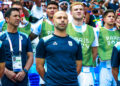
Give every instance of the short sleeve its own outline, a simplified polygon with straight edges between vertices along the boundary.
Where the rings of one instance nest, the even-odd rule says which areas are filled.
[[[41,38],[36,48],[36,57],[39,58],[45,58],[45,46],[43,38],[42,40]]]
[[[29,37],[28,36],[27,43],[27,52],[33,52],[32,45]]]
[[[111,60],[111,66],[114,67],[119,67],[120,59],[120,53],[116,47],[113,47],[112,55]]]
[[[0,44],[0,63],[5,61],[5,48],[3,44]]]
[[[82,48],[81,43],[79,43],[77,52],[76,59],[77,60],[82,60]]]

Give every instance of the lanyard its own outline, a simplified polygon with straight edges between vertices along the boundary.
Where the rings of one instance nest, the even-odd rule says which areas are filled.
[[[10,47],[10,50],[13,56],[13,48],[11,40],[9,35],[7,31],[6,32],[6,33]],[[19,52],[22,52],[22,43],[21,38],[19,33]]]

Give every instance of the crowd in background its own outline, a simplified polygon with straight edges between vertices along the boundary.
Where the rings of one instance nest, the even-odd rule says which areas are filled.
[[[59,4],[59,10],[63,10],[66,11],[69,16],[69,20],[71,21],[72,20],[70,16],[70,7],[71,3],[75,1],[79,1],[83,3],[85,8],[85,22],[90,25],[94,27],[101,26],[102,26],[101,22],[102,20],[102,16],[104,12],[108,9],[112,9],[117,13],[115,14],[119,13],[119,0],[112,0],[114,1],[110,0],[52,0],[55,1]],[[39,20],[43,18],[47,17],[46,12],[47,3],[51,0],[20,0],[20,1],[24,9],[25,12],[25,10],[29,13],[25,13],[21,14],[22,18],[24,16],[26,20],[30,22],[30,23],[37,22],[37,20]],[[10,8],[11,8],[12,0],[3,0],[5,1],[0,1],[0,20],[1,22],[4,18],[4,15],[6,11]],[[98,24],[98,25],[96,24],[97,22]],[[19,0],[15,0],[18,1],[19,1]]]
[[[29,71],[30,80],[33,80],[30,78],[34,76],[31,75],[34,74],[38,75],[37,71],[36,70],[35,53],[36,50],[35,50],[38,43],[40,37],[36,37],[39,35],[40,35],[39,27],[41,27],[41,26],[37,24],[41,24],[40,21],[49,18],[50,21],[54,21],[52,19],[54,14],[57,10],[58,9],[54,7],[47,10],[47,5],[50,1],[54,1],[58,3],[59,7],[59,10],[65,11],[68,15],[69,22],[72,22],[73,20],[73,18],[71,14],[70,5],[74,2],[78,1],[83,3],[84,7],[84,13],[85,11],[84,19],[84,23],[85,23],[93,27],[96,29],[97,37],[99,36],[99,28],[103,27],[104,25],[103,16],[104,12],[108,9],[113,9],[115,13],[115,26],[119,31],[120,27],[120,1],[118,0],[2,0],[4,1],[0,1],[0,33],[3,31],[5,31],[7,26],[4,24],[7,24],[5,18],[5,14],[9,8],[15,7],[19,9],[20,13],[21,21],[19,25],[19,28],[30,28],[25,31],[30,38],[32,42],[33,51],[34,55],[34,62],[30,70]],[[99,66],[99,58],[97,58],[96,63],[97,63],[96,72],[96,80],[94,84],[95,86],[99,86],[99,69],[100,71],[98,64]],[[33,34],[31,35],[32,32],[36,34],[33,37]],[[24,30],[20,29],[19,30],[24,32]],[[37,29],[37,30],[34,29],[38,28]]]

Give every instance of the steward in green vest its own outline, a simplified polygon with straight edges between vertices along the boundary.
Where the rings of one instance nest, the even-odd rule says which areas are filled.
[[[72,23],[69,23],[67,29],[67,33],[74,38],[80,41],[82,45],[82,52],[83,56],[82,65],[85,66],[95,66],[95,62],[94,64],[93,62],[92,47],[93,46],[91,46],[93,42],[95,39],[93,28],[93,27],[90,26],[86,24],[84,26],[86,26],[86,31],[81,33],[82,32],[77,32],[75,29],[75,28]],[[83,29],[85,27],[81,28]]]
[[[82,46],[82,57],[83,55],[82,62],[82,68],[81,72],[78,76],[78,80],[79,86],[94,86],[95,82],[94,81],[95,74],[94,69],[96,65],[95,62],[96,64],[97,50],[98,42],[98,38],[96,32],[94,28],[86,24],[85,23],[87,19],[84,19],[90,16],[89,15],[91,14],[87,13],[86,14],[85,16],[85,9],[83,3],[79,2],[73,2],[71,5],[71,12],[73,19],[72,23],[69,23],[67,29],[67,33],[71,36],[80,41]]]
[[[113,47],[119,40],[120,42],[120,33],[114,25],[115,25],[115,14],[114,10],[110,9],[109,9],[105,11],[103,15],[104,27],[100,28],[99,31],[99,40],[98,55],[100,59],[100,86],[117,86],[116,83],[116,82],[112,74],[111,61],[111,59]]]
[[[46,12],[47,14],[47,18],[41,19],[43,20],[39,20],[35,25],[34,24],[35,28],[30,35],[30,39],[32,40],[35,39],[38,35],[40,39],[41,38],[45,36],[51,35],[54,31],[54,26],[52,22],[53,22],[53,17],[54,13],[58,11],[58,3],[54,2],[56,1],[52,1],[47,4],[47,8]]]
[[[98,53],[101,60],[102,61],[111,60],[112,51],[113,47],[116,43],[120,41],[120,31],[116,30],[115,31],[111,31],[103,27],[104,28],[100,28],[99,37],[99,42]]]
[[[41,31],[40,38],[50,35],[54,32],[54,26],[51,21],[47,19],[43,19]]]

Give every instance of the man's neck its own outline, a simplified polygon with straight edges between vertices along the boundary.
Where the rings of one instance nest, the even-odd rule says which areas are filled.
[[[79,26],[83,25],[83,20],[81,19],[82,20],[77,20],[73,19],[73,23],[75,26]]]
[[[48,17],[48,18],[53,24],[53,18]]]
[[[17,27],[12,26],[8,24],[7,31],[8,32],[12,33],[16,33],[17,31]]]
[[[66,31],[67,30],[61,31],[55,29],[54,34],[60,37],[66,37],[67,36]]]
[[[115,26],[114,25],[110,25],[106,24],[103,26],[107,29],[111,29]]]

